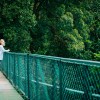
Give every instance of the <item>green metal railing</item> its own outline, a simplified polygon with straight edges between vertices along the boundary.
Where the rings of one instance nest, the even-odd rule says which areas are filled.
[[[58,57],[46,56],[35,54],[14,53],[13,53],[5,53],[4,57],[3,66],[3,71],[8,78],[16,88],[20,90],[29,100],[100,100],[100,62],[91,61],[74,59],[62,58]]]

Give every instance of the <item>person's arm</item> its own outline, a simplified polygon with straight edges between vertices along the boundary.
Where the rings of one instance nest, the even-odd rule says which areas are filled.
[[[3,46],[1,46],[2,51],[5,52],[9,52],[11,50],[7,49],[9,50],[5,50]]]

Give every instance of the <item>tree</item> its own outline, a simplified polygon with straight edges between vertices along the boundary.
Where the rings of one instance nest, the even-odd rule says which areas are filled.
[[[35,24],[36,24],[35,17],[35,16],[32,11],[32,7],[31,0],[26,1],[26,0],[23,1],[23,2],[20,0],[11,1],[5,0],[6,1],[2,3],[1,11],[1,15],[0,19],[2,20],[0,25],[1,27],[1,31],[3,36],[6,40],[7,41],[7,45],[11,50],[12,51],[22,52],[31,51],[29,50],[31,39],[30,32],[32,29],[32,32]]]
[[[9,0],[2,0],[2,2],[0,2],[0,34],[1,38],[5,38],[7,42],[7,46],[11,48],[12,51],[26,52],[29,51],[33,53],[36,53],[50,55],[65,57],[75,58],[88,59],[96,59],[94,55],[99,54],[100,50],[100,46],[99,48],[100,42],[100,11],[99,7],[100,3],[100,0],[72,0],[74,1],[66,0],[27,0],[29,1],[24,0],[22,3],[22,0],[13,0],[15,1]],[[21,45],[19,44],[24,43]]]

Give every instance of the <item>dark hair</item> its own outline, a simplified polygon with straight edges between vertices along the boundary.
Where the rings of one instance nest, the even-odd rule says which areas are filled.
[[[0,38],[0,45],[2,45],[1,40]]]

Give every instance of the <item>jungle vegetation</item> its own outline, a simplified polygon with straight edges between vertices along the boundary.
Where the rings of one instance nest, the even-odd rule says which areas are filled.
[[[72,58],[84,59],[95,60],[100,60],[100,0],[1,0],[0,3],[0,38],[4,38],[6,42],[6,48],[10,48],[12,52],[26,52],[35,53],[54,56]]]

